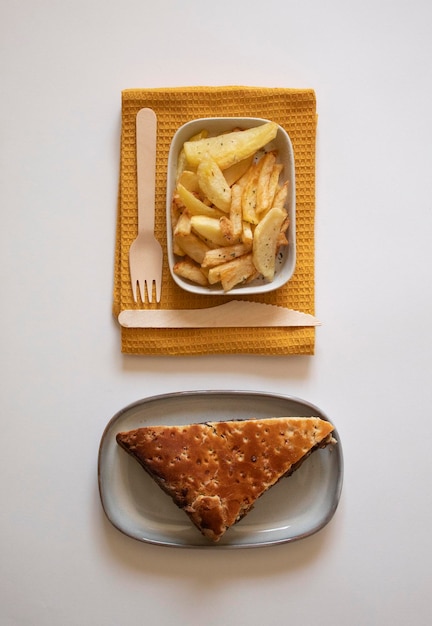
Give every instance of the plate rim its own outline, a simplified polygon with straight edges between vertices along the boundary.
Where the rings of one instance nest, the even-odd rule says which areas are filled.
[[[98,488],[101,505],[104,513],[109,522],[124,535],[141,543],[169,547],[187,549],[242,549],[266,547],[296,542],[315,534],[324,528],[332,519],[338,507],[342,491],[344,475],[344,458],[342,445],[339,433],[335,425],[323,411],[316,405],[299,397],[277,393],[262,391],[215,389],[211,390],[201,389],[156,394],[138,399],[128,404],[116,412],[110,419],[103,430],[98,449],[97,470]],[[334,447],[337,458],[338,472],[336,482],[334,487],[335,495],[325,516],[311,529],[294,536],[266,541],[222,544],[213,543],[201,544],[178,543],[174,541],[159,540],[132,534],[115,522],[109,514],[103,493],[104,489],[102,482],[102,469],[103,453],[109,433],[113,426],[126,413],[146,404],[179,398],[213,395],[217,396],[222,394],[228,396],[247,396],[252,397],[256,396],[301,404],[306,408],[311,411],[311,415],[316,414],[323,419],[333,424],[334,428],[333,432],[338,444]]]

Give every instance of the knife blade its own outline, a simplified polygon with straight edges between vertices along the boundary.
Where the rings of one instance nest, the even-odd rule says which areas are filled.
[[[126,328],[193,328],[264,327],[297,327],[304,326],[308,327],[322,325],[313,315],[275,305],[249,301],[232,300],[221,305],[198,309],[149,309],[145,310],[139,309],[131,309],[123,310],[118,316],[119,324]]]

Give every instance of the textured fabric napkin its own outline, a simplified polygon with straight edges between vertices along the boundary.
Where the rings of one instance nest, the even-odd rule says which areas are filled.
[[[308,89],[265,88],[236,86],[218,87],[199,87],[128,89],[122,92],[122,110],[120,175],[116,237],[113,313],[116,317],[123,309],[144,308],[199,308],[216,305],[231,300],[229,296],[201,296],[183,291],[171,279],[166,259],[166,222],[165,218],[167,161],[170,144],[177,129],[186,122],[196,118],[233,116],[260,117],[275,121],[287,131],[293,144],[296,175],[296,233],[297,255],[295,273],[287,285],[273,292],[246,298],[297,310],[314,315],[314,244],[316,103],[314,90]],[[315,327],[196,329],[137,329],[121,327],[121,349],[123,353],[147,355],[191,355],[241,353],[268,355],[309,355],[314,353]],[[130,282],[128,257],[129,248],[137,233],[137,213],[135,127],[136,113],[143,107],[153,108],[158,119],[156,200],[156,235],[165,250],[161,303],[134,304]]]

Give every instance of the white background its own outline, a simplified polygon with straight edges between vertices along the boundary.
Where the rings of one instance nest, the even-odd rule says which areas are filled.
[[[432,4],[427,0],[331,0],[201,1],[91,0],[2,0],[0,7],[0,283],[1,287],[0,620],[1,626],[117,626],[138,623],[181,626],[246,624],[397,625],[432,623],[431,585],[432,535],[431,322],[432,200],[431,183],[432,107]],[[318,329],[315,357],[268,358],[253,356],[157,358],[121,356],[118,329],[111,315],[115,221],[118,175],[121,90],[125,88],[226,84],[315,88],[318,112],[316,247],[316,312],[324,324]],[[142,544],[118,533],[103,516],[97,489],[97,454],[101,434],[110,417],[128,403],[158,393],[194,389],[245,389],[294,395],[316,404],[336,423],[343,445],[346,466],[343,494],[336,516],[323,531],[306,540],[279,547],[229,551],[187,551]]]

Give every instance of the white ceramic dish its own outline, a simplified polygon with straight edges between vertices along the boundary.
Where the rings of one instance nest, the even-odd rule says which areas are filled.
[[[100,443],[98,466],[99,491],[103,508],[109,520],[118,530],[139,541],[168,546],[210,549],[258,547],[295,541],[316,533],[330,521],[337,508],[342,487],[343,473],[342,445],[338,433],[333,432],[338,444],[314,452],[291,477],[283,479],[260,498],[251,512],[242,520],[228,531],[218,544],[212,544],[200,534],[187,517],[145,472],[137,462],[118,446],[115,437],[118,432],[152,424],[178,424],[214,420],[277,416],[315,416],[328,419],[317,407],[295,398],[256,392],[228,391],[192,391],[152,397],[133,403],[116,414],[107,425]]]
[[[180,127],[173,137],[168,157],[166,213],[168,260],[171,275],[176,284],[186,291],[203,295],[227,295],[219,285],[204,287],[200,286],[180,277],[173,272],[173,267],[178,259],[173,252],[171,218],[171,204],[176,182],[177,165],[179,154],[185,141],[203,129],[207,129],[210,135],[215,135],[238,128],[247,129],[270,121],[260,118],[204,118],[191,121]],[[295,268],[296,258],[295,223],[295,177],[294,156],[291,141],[285,130],[280,125],[275,139],[267,145],[265,150],[278,150],[278,160],[284,166],[280,181],[290,180],[289,191],[286,206],[290,221],[288,232],[289,245],[283,248],[277,259],[275,278],[270,283],[261,278],[245,285],[239,285],[229,291],[229,295],[248,295],[264,293],[280,288],[292,277]]]

